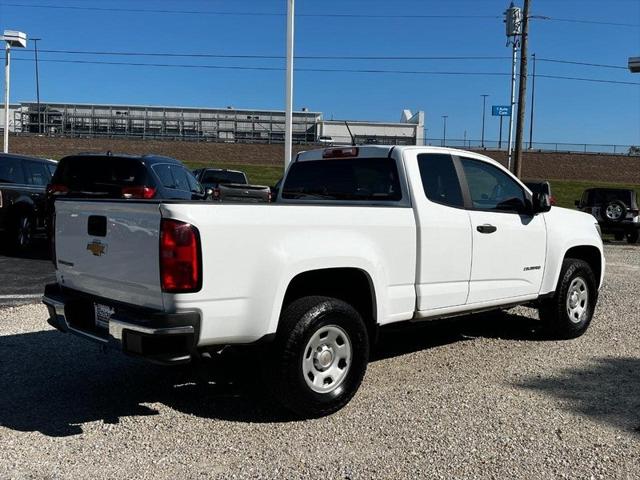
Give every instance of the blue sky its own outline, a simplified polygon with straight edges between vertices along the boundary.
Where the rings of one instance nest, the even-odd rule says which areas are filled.
[[[31,36],[42,38],[39,49],[249,55],[285,55],[285,18],[281,16],[246,16],[176,13],[157,13],[41,8],[45,5],[124,9],[285,13],[286,0],[83,0],[0,0],[0,27],[25,31]],[[295,66],[302,68],[368,69],[509,73],[511,52],[505,45],[504,26],[500,18],[463,18],[467,16],[500,16],[509,2],[502,0],[392,0],[297,0],[298,14],[335,14],[410,15],[416,18],[297,17],[296,30],[296,53],[300,55],[407,56],[479,56],[506,57],[495,60],[443,61],[322,60],[298,59]],[[40,53],[41,99],[47,101],[148,104],[282,109],[284,105],[284,71],[177,68],[54,63],[48,59],[283,68],[284,59],[257,59],[134,57]],[[341,119],[399,120],[402,108],[425,110],[428,137],[442,136],[442,115],[448,115],[447,132],[448,138],[480,138],[482,94],[490,94],[487,104],[508,104],[509,76],[454,76],[300,71],[295,78],[295,109],[305,107]],[[640,86],[537,78],[534,141],[597,143],[640,144]],[[532,0],[532,14],[558,18],[634,24],[634,27],[533,19],[531,24],[530,51],[543,58],[625,66],[629,56],[640,56],[640,0]],[[640,83],[640,74],[632,75],[627,70],[538,62],[537,74],[593,78]],[[28,60],[16,60],[12,65],[12,101],[35,100],[34,64]],[[488,109],[486,138],[498,138],[498,122]],[[459,18],[417,18],[421,15],[459,15]],[[32,53],[15,51],[14,58],[32,58]]]

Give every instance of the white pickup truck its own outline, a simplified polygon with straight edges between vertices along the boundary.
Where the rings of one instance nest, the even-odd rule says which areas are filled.
[[[304,416],[324,416],[344,406],[356,392],[364,376],[371,346],[380,326],[402,321],[422,321],[524,304],[539,307],[541,325],[555,337],[570,338],[582,335],[591,321],[605,270],[602,243],[595,220],[588,214],[550,206],[546,194],[532,194],[516,177],[490,158],[466,151],[428,147],[363,146],[330,148],[300,153],[289,167],[275,204],[221,204],[193,201],[132,200],[56,200],[55,208],[56,283],[47,286],[43,300],[50,310],[50,325],[137,356],[164,363],[183,362],[225,346],[262,345],[266,352],[260,363],[270,389],[285,406]]]

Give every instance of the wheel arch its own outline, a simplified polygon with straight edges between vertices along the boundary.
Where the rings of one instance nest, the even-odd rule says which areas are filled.
[[[597,287],[600,288],[603,265],[601,250],[596,247],[589,245],[581,245],[569,248],[565,253],[563,260],[566,259],[577,259],[585,261],[592,269],[595,277],[598,284]]]
[[[280,315],[290,303],[299,298],[306,296],[317,295],[337,298],[348,303],[360,313],[367,327],[371,340],[375,339],[378,322],[378,301],[374,283],[369,273],[362,269],[354,267],[334,267],[329,268],[310,270],[299,273],[292,278],[287,287],[280,309]]]

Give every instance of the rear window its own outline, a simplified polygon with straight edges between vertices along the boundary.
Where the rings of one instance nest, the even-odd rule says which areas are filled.
[[[615,200],[619,200],[623,202],[628,206],[632,205],[631,204],[632,196],[632,191],[616,190],[590,190],[587,195],[587,204],[594,205],[604,203],[608,203]]]
[[[24,174],[20,160],[15,158],[5,157],[0,160],[0,183],[24,184],[25,182]]]
[[[282,197],[286,199],[316,199],[366,201],[397,201],[402,199],[398,172],[394,160],[387,158],[358,158],[352,159],[305,161],[296,162],[291,166],[285,181]]]
[[[209,170],[204,172],[201,183],[208,184],[223,184],[227,183],[246,184],[247,182],[245,176],[242,172],[222,171]]]
[[[54,177],[54,183],[66,185],[71,192],[99,194],[112,194],[120,196],[122,187],[131,186],[155,186],[150,184],[146,169],[140,160],[127,158],[113,157],[78,157],[66,157],[60,163]]]

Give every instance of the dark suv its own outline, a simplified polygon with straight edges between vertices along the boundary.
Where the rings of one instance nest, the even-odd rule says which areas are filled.
[[[26,250],[32,245],[34,234],[45,233],[46,229],[45,200],[45,189],[56,169],[57,162],[46,159],[10,154],[0,154],[0,240],[13,250],[21,252]]]
[[[107,152],[71,155],[60,160],[56,172],[47,188],[47,216],[52,219],[47,223],[53,227],[54,200],[60,197],[110,199],[145,199],[206,200],[209,194],[195,178],[191,172],[178,160],[170,157],[151,155],[130,155]],[[52,238],[53,230],[49,229],[48,234]]]
[[[579,210],[593,215],[597,219],[603,233],[613,234],[616,240],[621,240],[626,237],[628,243],[636,243],[640,235],[640,219],[637,195],[635,191],[630,189],[600,188],[592,188],[584,191],[581,199],[574,202]]]

